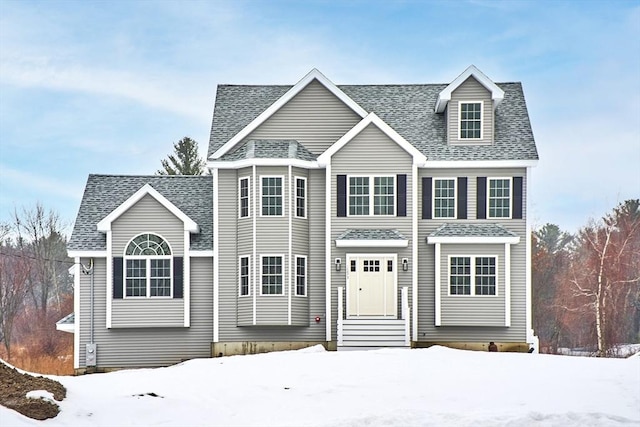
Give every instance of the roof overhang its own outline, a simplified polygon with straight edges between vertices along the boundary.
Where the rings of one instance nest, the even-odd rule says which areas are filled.
[[[470,77],[472,76],[490,92],[495,108],[504,98],[504,91],[500,88],[490,79],[483,73],[473,65],[471,65],[451,83],[439,94],[436,102],[435,109],[436,113],[442,113],[451,99],[452,92],[456,89]]]
[[[467,168],[504,168],[535,167],[538,163],[538,159],[532,160],[463,160],[459,161],[453,160],[446,161],[430,160],[426,161],[421,167],[424,167],[432,169],[444,169]]]
[[[98,231],[105,232],[110,231],[112,222],[113,222],[145,196],[148,195],[152,197],[183,222],[184,226],[184,230],[192,233],[196,233],[200,230],[198,224],[190,218],[170,201],[156,190],[150,184],[146,184],[97,224]]]
[[[226,153],[238,143],[248,136],[252,132],[313,81],[316,80],[343,102],[361,117],[365,117],[368,113],[318,70],[314,68],[288,91],[269,107],[209,157],[210,160],[217,159]]]
[[[336,242],[336,247],[355,248],[404,248],[408,247],[408,240],[404,239],[389,240],[385,239],[381,240],[357,239],[338,239],[334,241]]]
[[[57,330],[69,333],[75,333],[75,321],[72,323],[69,322],[70,319],[74,319],[74,313],[70,313],[70,314],[66,316],[57,322],[56,323],[56,330]]]
[[[427,162],[427,158],[417,149],[374,113],[372,112],[365,117],[323,153],[318,157],[317,161],[320,166],[324,167],[331,163],[331,157],[353,139],[369,125],[374,125],[407,152],[413,159],[413,163],[419,166],[423,166]]]

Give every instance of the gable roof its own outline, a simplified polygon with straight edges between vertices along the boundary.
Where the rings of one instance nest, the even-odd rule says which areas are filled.
[[[340,90],[365,110],[374,113],[431,161],[453,161],[538,160],[538,155],[528,115],[524,94],[520,83],[495,83],[504,93],[504,98],[495,111],[495,128],[494,143],[490,145],[448,145],[446,138],[446,124],[444,114],[435,113],[435,106],[438,96],[448,85],[444,84],[368,85],[340,85]],[[223,86],[218,85],[208,152],[210,156],[289,90],[292,86]]]
[[[359,115],[363,117],[368,113],[352,99],[346,95],[332,82],[316,69],[314,68],[296,84],[288,89],[280,98],[276,100],[244,127],[221,146],[209,153],[208,158],[213,159],[217,159],[222,156],[234,147],[237,143],[241,141],[260,125],[264,122],[295,96],[312,82],[317,81]]]
[[[190,234],[191,250],[213,250],[213,228],[211,219],[213,215],[213,193],[212,178],[208,176],[140,176],[108,175],[89,175],[68,247],[68,251],[106,251],[106,234],[98,230],[96,225],[148,184],[159,194],[178,209],[198,226],[199,232]]]
[[[400,135],[374,113],[370,113],[317,158],[320,164],[328,164],[332,156],[370,125],[374,125],[413,157],[413,162],[420,165],[425,163],[427,159],[422,153],[409,143]]]
[[[504,91],[499,87],[490,79],[473,65],[470,65],[464,72],[459,75],[456,79],[440,92],[436,101],[435,110],[438,113],[442,113],[451,99],[452,92],[456,89],[470,77],[474,78],[487,89],[491,93],[493,101],[496,106],[504,99]]]

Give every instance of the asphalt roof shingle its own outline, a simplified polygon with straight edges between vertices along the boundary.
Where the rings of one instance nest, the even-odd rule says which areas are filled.
[[[254,140],[252,139],[239,144],[237,148],[231,152],[227,153],[219,159],[229,161],[253,158],[275,158],[282,159],[286,158],[310,161],[314,160],[318,157],[312,153],[303,145],[295,140],[286,140],[264,139]]]
[[[199,233],[191,234],[191,250],[212,250],[213,246],[213,193],[211,176],[141,176],[89,175],[79,210],[68,246],[69,251],[80,250],[101,251],[106,249],[106,234],[97,230],[97,223],[119,206],[146,184],[149,184],[199,225]]]
[[[429,237],[518,237],[517,235],[498,224],[487,223],[485,224],[466,224],[448,223],[441,226],[430,234]]]
[[[338,236],[336,240],[406,240],[406,237],[402,235],[399,231],[391,229],[349,229]]]

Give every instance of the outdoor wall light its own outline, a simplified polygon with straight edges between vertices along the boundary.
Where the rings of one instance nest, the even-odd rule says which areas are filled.
[[[403,271],[408,271],[408,258],[403,258],[402,261],[402,267]]]
[[[339,258],[335,258],[335,268],[338,273],[341,269],[341,259]]]

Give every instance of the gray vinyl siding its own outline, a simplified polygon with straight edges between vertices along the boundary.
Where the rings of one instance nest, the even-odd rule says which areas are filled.
[[[126,298],[112,300],[112,328],[131,328],[142,327],[146,328],[169,327],[184,327],[184,299],[157,298]]]
[[[210,356],[210,344],[213,331],[212,321],[212,282],[213,266],[211,258],[191,258],[191,326],[187,328],[140,328],[106,329],[106,289],[111,284],[106,284],[106,259],[94,259],[95,274],[94,279],[94,340],[97,345],[97,368],[130,367],[146,367],[170,365],[188,359]],[[80,311],[79,315],[80,329],[80,356],[79,365],[82,369],[85,365],[85,345],[90,342],[90,275],[80,275]],[[82,259],[82,263],[88,264],[88,259]]]
[[[505,280],[504,245],[459,245],[443,244],[441,249],[440,266],[441,276],[440,280],[441,310],[441,326],[505,326]],[[449,295],[449,256],[495,256],[497,271],[497,295]],[[472,281],[471,286],[475,286]]]
[[[450,144],[466,144],[489,143],[493,143],[494,122],[493,102],[491,98],[491,93],[481,84],[471,76],[456,89],[452,92],[450,101],[447,107],[447,118],[448,140]],[[482,121],[482,140],[471,140],[459,139],[459,101],[483,102]]]
[[[169,244],[173,252],[173,256],[183,256],[184,252],[184,226],[181,220],[175,216],[150,195],[146,195],[135,204],[112,223],[112,252],[113,256],[123,256],[125,248],[129,241],[134,237],[142,233],[154,233],[159,235],[165,239]]]
[[[337,319],[337,286],[344,286],[346,295],[346,274],[347,270],[346,255],[367,253],[376,254],[397,254],[398,265],[402,258],[408,258],[410,266],[413,262],[412,255],[412,190],[413,181],[412,172],[412,157],[404,150],[376,127],[371,124],[333,156],[331,164],[332,168],[331,187],[331,259],[340,258],[344,265],[340,272],[331,269],[332,274],[331,281],[332,286],[331,295],[333,319]],[[388,216],[357,216],[337,217],[337,178],[338,174],[353,175],[388,175],[407,174],[406,217]],[[335,244],[336,238],[346,230],[353,228],[393,229],[397,230],[408,239],[407,248],[338,248]],[[409,299],[411,305],[411,269],[405,272],[397,267],[397,285],[398,317],[401,313],[401,288],[405,286],[409,288]],[[336,322],[332,323],[332,338],[336,338]],[[397,181],[396,183],[395,194],[397,199]]]
[[[314,80],[249,135],[245,139],[293,139],[298,141],[314,154],[319,154],[323,152],[358,122],[361,118],[321,84]]]
[[[523,201],[528,197],[527,191],[526,172],[525,168],[497,169],[462,169],[419,169],[418,194],[422,198],[422,177],[467,177],[468,193],[468,220],[422,219],[422,200],[418,204],[419,213],[418,228],[419,243],[418,248],[419,267],[418,292],[418,341],[452,342],[457,341],[486,342],[492,341],[511,342],[526,342],[526,239],[530,237],[526,233],[526,202],[523,207],[523,219],[476,220],[476,177],[502,177],[519,176],[523,177]],[[497,223],[520,237],[520,243],[511,246],[511,327],[465,326],[435,326],[435,269],[435,245],[426,243],[426,238],[441,225],[449,222],[472,223]],[[497,245],[502,248],[498,250],[500,270],[504,272],[504,245]],[[496,245],[479,245],[477,250],[484,250],[487,254],[494,252],[491,248]],[[447,267],[441,270],[441,277],[448,277]],[[441,316],[442,321],[449,315],[442,307]],[[445,297],[448,293],[441,293],[441,297]],[[441,252],[447,245],[442,244]]]

